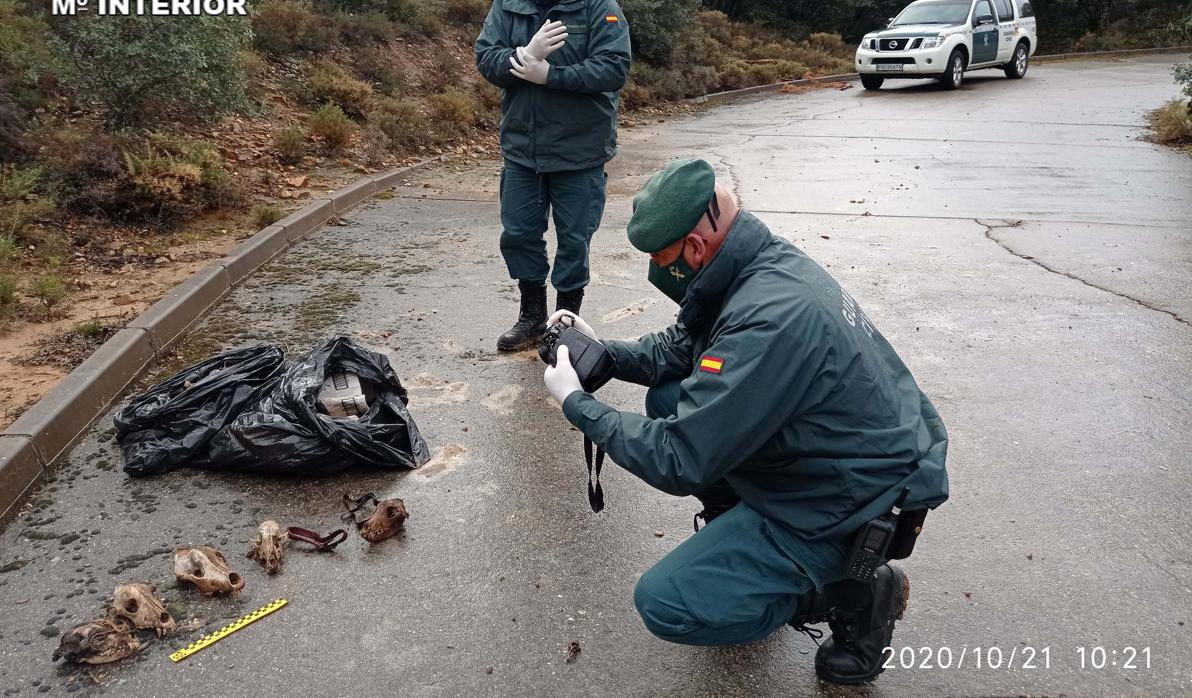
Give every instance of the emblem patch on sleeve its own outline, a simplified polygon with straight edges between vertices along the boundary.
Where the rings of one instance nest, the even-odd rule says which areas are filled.
[[[699,370],[706,372],[717,374],[721,373],[724,363],[723,359],[708,356],[701,359],[699,366]]]
[[[615,23],[619,22],[619,18],[615,15],[607,15],[605,19],[607,23]]]

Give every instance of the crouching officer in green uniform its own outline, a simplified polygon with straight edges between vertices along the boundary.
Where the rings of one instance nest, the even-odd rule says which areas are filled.
[[[627,77],[631,61],[630,38],[625,18],[615,0],[495,0],[475,44],[476,66],[486,80],[503,89],[501,139],[504,164],[499,184],[503,233],[499,244],[511,278],[517,279],[521,296],[520,314],[514,326],[498,339],[498,350],[513,351],[537,342],[545,328],[548,264],[545,237],[549,212],[553,210],[558,245],[551,279],[557,292],[557,307],[578,313],[589,278],[589,243],[601,221],[605,202],[605,163],[615,155],[619,92]]]
[[[846,580],[846,562],[857,531],[901,502],[903,512],[935,507],[947,499],[946,431],[938,413],[893,349],[846,291],[819,265],[735,203],[706,161],[675,161],[651,178],[636,197],[627,235],[635,248],[650,255],[649,280],[681,307],[675,325],[633,341],[607,341],[618,379],[648,386],[645,415],[616,410],[584,392],[564,346],[543,380],[569,420],[622,467],[663,492],[700,498],[706,525],[639,578],[634,602],[648,630],[665,641],[697,645],[726,645],[759,641],[788,623],[799,629],[827,619],[833,634],[816,652],[816,673],[838,684],[868,681],[882,671],[883,654],[910,595],[906,575],[885,563],[865,581]],[[594,337],[592,326],[563,310],[553,316]]]

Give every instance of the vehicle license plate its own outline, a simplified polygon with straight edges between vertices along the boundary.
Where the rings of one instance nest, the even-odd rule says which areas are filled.
[[[877,64],[876,67],[878,71],[895,71],[895,72],[903,70],[903,64]]]

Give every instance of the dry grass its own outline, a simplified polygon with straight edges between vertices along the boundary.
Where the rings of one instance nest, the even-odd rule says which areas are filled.
[[[1160,143],[1170,145],[1176,145],[1186,143],[1192,143],[1192,109],[1190,109],[1188,100],[1178,99],[1171,101],[1151,114],[1151,122],[1155,140]]]

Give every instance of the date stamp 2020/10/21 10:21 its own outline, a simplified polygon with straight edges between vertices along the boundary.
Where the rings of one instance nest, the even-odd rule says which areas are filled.
[[[1146,670],[1152,668],[1152,651],[1150,647],[1125,646],[1117,648],[1098,646],[1078,646],[1066,653],[1056,651],[1050,646],[1039,647],[1020,645],[1004,648],[997,646],[968,646],[954,647],[945,645],[934,647],[885,647],[884,669],[960,670],[966,667],[977,670],[991,669],[1022,670],[1048,670],[1060,663],[1083,670]]]

